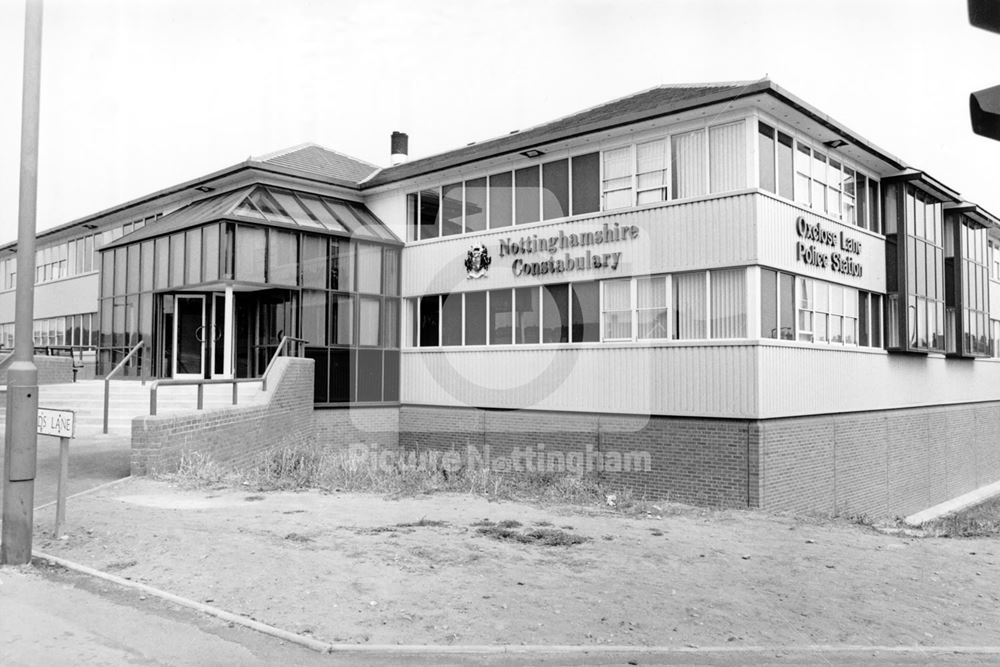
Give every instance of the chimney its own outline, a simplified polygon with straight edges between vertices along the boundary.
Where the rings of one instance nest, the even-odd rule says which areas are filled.
[[[391,165],[395,166],[406,162],[408,158],[408,134],[397,131],[393,131],[391,135]]]

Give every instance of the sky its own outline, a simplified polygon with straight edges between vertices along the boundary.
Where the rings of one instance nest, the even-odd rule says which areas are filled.
[[[969,122],[968,93],[1000,84],[1000,36],[970,27],[962,0],[387,0],[45,0],[44,14],[37,228],[43,230],[259,155],[311,141],[380,165],[388,165],[390,132],[409,132],[411,158],[433,154],[534,125],[659,84],[760,79],[764,76],[903,160],[1000,216],[999,142],[973,135]],[[0,0],[0,242],[15,240],[17,227],[24,9],[23,0]]]

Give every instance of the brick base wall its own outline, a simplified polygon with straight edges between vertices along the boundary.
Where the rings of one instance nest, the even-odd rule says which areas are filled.
[[[399,421],[399,407],[361,407],[318,409],[314,410],[315,440],[317,444],[336,449],[343,449],[355,444],[376,445],[383,448],[396,449],[398,445]]]
[[[399,412],[399,445],[402,450],[458,452],[465,461],[476,455],[477,463],[521,473],[534,469],[580,469],[567,463],[582,460],[584,474],[594,474],[611,488],[628,487],[643,495],[706,506],[761,507],[771,510],[879,517],[904,516],[1000,479],[1000,402],[989,403],[767,420],[733,420],[627,416],[526,411],[503,411],[404,405]],[[648,467],[636,465],[636,453],[648,453]]]
[[[457,451],[466,462],[475,457],[473,464],[488,464],[493,470],[520,472],[569,470],[596,476],[611,489],[627,487],[641,495],[709,506],[744,507],[756,504],[757,447],[756,428],[744,421],[651,417],[637,417],[534,411],[502,411],[422,406],[402,406],[399,418],[399,448],[416,451]]]
[[[880,517],[905,516],[993,482],[1000,480],[1000,402],[771,420],[760,422],[761,505],[769,509]]]
[[[247,461],[260,452],[271,448],[309,443],[315,436],[314,411],[312,403],[314,360],[282,357],[276,360],[269,383],[269,397],[265,404],[179,414],[138,417],[133,420],[131,466],[133,475],[174,471],[185,454],[199,452],[211,457],[213,461],[237,464]]]

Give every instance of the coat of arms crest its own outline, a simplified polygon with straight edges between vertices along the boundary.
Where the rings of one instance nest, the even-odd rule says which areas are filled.
[[[465,264],[468,279],[476,279],[485,277],[492,261],[485,244],[478,244],[468,250]]]

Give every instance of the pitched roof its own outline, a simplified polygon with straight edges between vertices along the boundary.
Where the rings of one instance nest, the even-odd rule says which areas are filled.
[[[307,143],[252,159],[256,161],[271,164],[357,184],[372,175],[379,167],[359,159],[311,143]]]
[[[365,188],[372,187],[498,155],[516,152],[542,144],[663,115],[754,94],[770,88],[772,83],[766,79],[755,81],[669,85],[663,85],[618,99],[524,130],[436,155],[411,161],[381,170],[361,185]]]
[[[102,246],[102,251],[221,220],[255,223],[325,234],[377,241],[394,245],[402,244],[395,234],[363,204],[320,195],[264,185],[252,185],[195,202],[166,215],[155,222]]]

